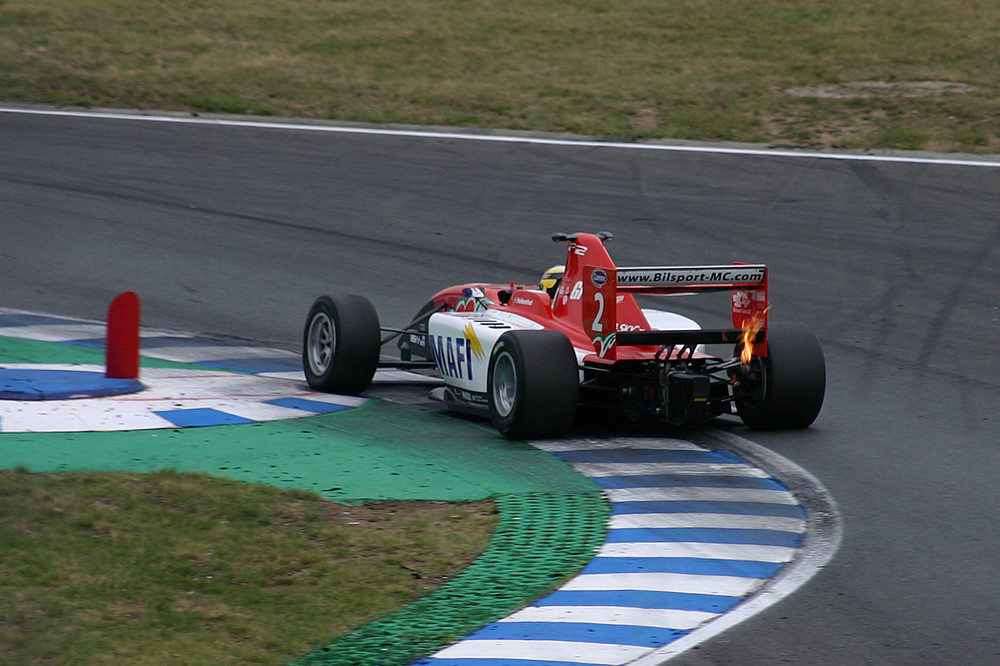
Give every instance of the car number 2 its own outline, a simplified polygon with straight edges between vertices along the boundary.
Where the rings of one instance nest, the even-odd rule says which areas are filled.
[[[594,332],[603,332],[603,326],[602,319],[605,307],[604,295],[601,291],[594,294],[595,301],[597,302],[598,308],[597,312],[591,327]]]

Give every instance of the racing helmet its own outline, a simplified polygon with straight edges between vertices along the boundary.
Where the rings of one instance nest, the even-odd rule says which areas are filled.
[[[555,265],[546,270],[540,281],[540,287],[544,290],[554,299],[565,270],[564,265]]]

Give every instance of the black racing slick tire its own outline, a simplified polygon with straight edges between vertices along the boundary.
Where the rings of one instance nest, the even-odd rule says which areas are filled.
[[[768,357],[753,357],[744,382],[733,391],[737,412],[744,423],[752,429],[765,430],[808,428],[819,414],[825,397],[826,374],[824,354],[816,337],[805,325],[798,322],[782,322],[769,325],[767,333],[768,345]]]
[[[356,395],[368,388],[378,367],[381,344],[381,331],[377,314],[372,304],[366,298],[355,295],[326,295],[316,299],[311,308],[303,331],[303,367],[309,385],[320,391],[343,394]]]
[[[568,433],[575,417],[579,391],[579,371],[575,352],[568,338],[562,332],[532,330],[528,331],[509,331],[500,337],[493,349],[488,368],[487,389],[490,417],[495,428],[507,439],[539,439],[560,437]]]

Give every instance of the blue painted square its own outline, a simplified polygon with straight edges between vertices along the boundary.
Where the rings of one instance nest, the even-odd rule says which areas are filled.
[[[255,421],[218,410],[207,408],[155,411],[156,414],[180,427],[187,427],[250,424]]]
[[[297,398],[291,397],[267,401],[266,404],[305,411],[313,413],[331,413],[351,409],[351,407],[343,405],[327,403],[327,402]]]

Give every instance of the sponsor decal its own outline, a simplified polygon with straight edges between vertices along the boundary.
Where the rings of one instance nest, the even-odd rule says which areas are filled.
[[[458,379],[473,381],[473,358],[472,341],[468,338],[454,338],[449,336],[435,335],[429,335],[430,345],[438,370],[442,376]]]
[[[659,268],[619,268],[617,277],[619,285],[703,285],[726,284],[757,284],[764,280],[767,269],[763,266],[752,266],[738,265],[736,266],[710,266]]]
[[[515,304],[527,306],[532,306],[534,303],[533,299],[521,297],[519,296],[512,299]]]
[[[457,393],[460,398],[465,401],[471,403],[486,405],[488,404],[488,400],[486,396],[482,394],[463,390],[459,390]]]
[[[640,325],[633,325],[625,323],[618,323],[617,328],[618,331],[621,332],[636,331],[643,330]]]
[[[608,279],[607,273],[601,269],[594,269],[591,274],[591,280],[594,285],[598,288],[603,287],[607,283]]]
[[[580,300],[583,295],[583,281],[577,281],[573,286],[569,298],[571,300]]]
[[[598,350],[599,357],[604,358],[616,341],[616,333],[613,332],[606,336],[598,335],[593,338],[592,342]]]
[[[585,256],[589,248],[586,246],[577,244],[576,242],[572,242],[570,247],[570,251],[574,254],[578,256]]]
[[[748,315],[761,310],[767,307],[767,296],[766,291],[762,290],[747,291],[747,290],[733,291],[732,298],[732,309],[734,313]]]
[[[463,296],[454,307],[454,311],[461,312],[475,312],[485,310],[493,302],[485,294],[481,288],[465,288],[463,291]]]
[[[469,344],[469,348],[474,356],[481,360],[486,360],[486,354],[474,328],[473,324],[470,321],[466,326],[463,332],[466,340]],[[469,377],[470,381],[472,379],[470,367]]]

